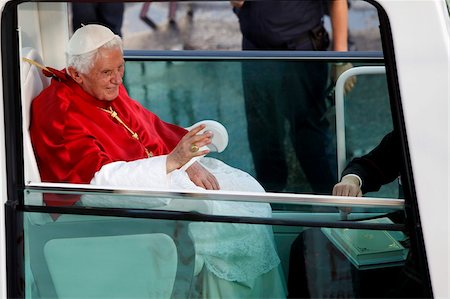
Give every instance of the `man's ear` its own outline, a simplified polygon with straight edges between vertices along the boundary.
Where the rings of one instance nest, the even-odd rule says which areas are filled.
[[[81,77],[81,76],[80,72],[76,70],[76,69],[72,67],[68,67],[67,70],[67,71],[69,75],[73,80],[79,84],[81,84],[83,81]]]

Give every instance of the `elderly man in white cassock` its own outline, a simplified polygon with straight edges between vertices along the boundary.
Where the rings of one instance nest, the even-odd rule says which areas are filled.
[[[30,132],[42,180],[49,182],[88,183],[96,185],[185,190],[206,189],[264,192],[263,188],[250,175],[214,159],[204,157],[192,163],[191,159],[197,159],[209,153],[207,146],[213,141],[213,134],[201,124],[190,131],[163,121],[129,97],[122,83],[125,65],[121,38],[104,26],[88,25],[77,30],[68,43],[66,70],[49,69],[53,78],[49,87],[36,97],[32,104],[32,120]],[[271,227],[259,225],[220,223],[191,223],[189,229],[195,245],[196,257],[195,275],[202,278],[197,293],[206,298],[279,298],[285,296],[284,283],[279,270],[280,261],[275,249]],[[271,217],[271,207],[267,204],[210,201],[204,203],[208,213],[226,215]],[[64,205],[75,204],[79,198],[56,201],[46,198],[47,205]],[[95,198],[82,198],[83,204],[98,205]],[[161,200],[159,208],[171,208],[171,200]],[[141,207],[155,207],[153,203],[140,202]]]

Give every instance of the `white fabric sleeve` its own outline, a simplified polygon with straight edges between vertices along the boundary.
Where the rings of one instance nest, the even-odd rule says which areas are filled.
[[[131,187],[154,188],[162,189],[169,188],[170,175],[167,174],[167,169],[166,165],[167,155],[163,155],[159,156],[127,162],[121,161],[113,162],[105,165],[98,171],[95,174],[90,183],[94,185]]]
[[[136,188],[149,188],[166,189],[171,191],[176,190],[184,190],[203,189],[196,186],[189,178],[185,171],[177,170],[167,174],[166,161],[168,156],[164,155],[155,157],[127,162],[122,161],[114,162],[105,165],[96,173],[90,183],[94,185],[109,186],[127,187],[131,189]],[[205,213],[211,213],[211,208],[206,201],[196,199],[192,200],[188,199],[173,199],[165,197],[119,196],[105,196],[104,195],[83,195],[82,200],[83,205],[93,207],[137,208],[151,209],[155,208],[180,211],[195,211]]]

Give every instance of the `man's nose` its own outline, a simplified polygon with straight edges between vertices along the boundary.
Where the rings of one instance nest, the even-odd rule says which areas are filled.
[[[121,84],[122,82],[123,77],[123,73],[120,71],[114,71],[112,75],[111,81],[116,84]]]

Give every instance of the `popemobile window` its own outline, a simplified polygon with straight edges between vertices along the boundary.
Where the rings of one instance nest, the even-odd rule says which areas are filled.
[[[24,182],[18,191],[23,252],[17,256],[17,280],[25,284],[13,297],[42,298],[85,297],[188,298],[278,298],[375,297],[386,298],[427,293],[422,283],[427,274],[414,262],[424,257],[412,244],[416,241],[402,175],[404,159],[398,129],[397,99],[389,89],[385,54],[381,46],[380,10],[366,1],[310,1],[94,2],[23,2],[14,7],[10,34],[21,77],[8,79],[17,85],[15,109],[21,127],[12,129],[17,136],[20,159],[17,174]],[[404,273],[417,273],[417,281]],[[376,287],[374,279],[385,287]]]

